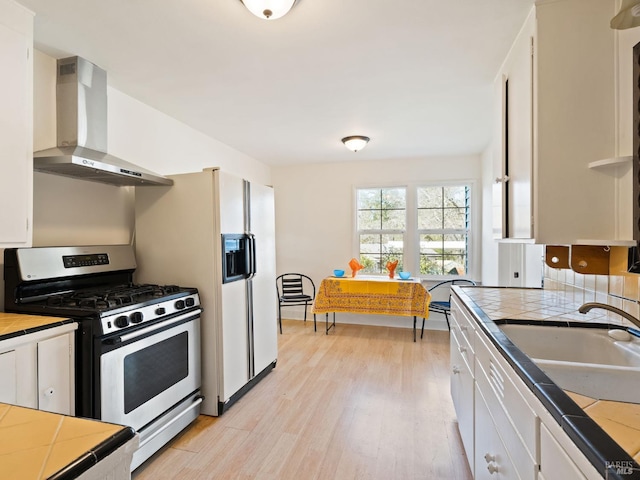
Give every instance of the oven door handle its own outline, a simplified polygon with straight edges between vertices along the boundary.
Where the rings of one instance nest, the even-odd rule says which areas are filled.
[[[112,344],[118,344],[140,337],[157,330],[162,329],[181,322],[190,317],[197,317],[202,311],[202,309],[197,309],[174,318],[170,321],[166,322],[160,322],[148,327],[131,333],[125,334],[105,340],[105,343]]]

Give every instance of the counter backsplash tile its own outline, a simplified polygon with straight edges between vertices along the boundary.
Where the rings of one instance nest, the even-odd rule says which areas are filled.
[[[637,318],[640,318],[640,275],[585,275],[569,270],[552,268],[544,264],[544,289],[561,293],[569,300],[579,305],[586,302],[595,302],[604,303],[624,310]],[[635,326],[615,313],[608,312],[606,316],[608,323],[624,326]],[[598,316],[602,317],[606,313],[601,310],[594,310],[594,314],[580,315],[576,318],[584,320],[592,320]]]
[[[623,296],[624,290],[624,277],[620,276],[611,276],[609,282],[609,289],[608,293],[612,295]]]
[[[602,294],[607,295],[609,290],[609,276],[605,275],[596,275],[595,278],[596,282],[595,289],[596,293],[601,295]]]
[[[624,285],[623,290],[623,297],[629,299],[638,299],[638,278],[637,274],[632,276],[626,276],[622,277]]]
[[[594,292],[594,295],[596,291],[596,282],[598,275],[581,275],[579,276],[583,278],[583,287],[585,291]]]

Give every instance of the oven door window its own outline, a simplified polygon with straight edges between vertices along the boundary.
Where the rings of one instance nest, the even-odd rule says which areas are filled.
[[[189,346],[188,333],[184,332],[180,334],[128,355],[124,359],[124,412],[127,414],[177,383],[189,375]]]
[[[173,327],[151,334],[145,334],[142,328],[140,336],[102,354],[100,360],[100,420],[131,426],[138,430],[200,388],[200,321],[199,314],[171,319],[180,322]]]

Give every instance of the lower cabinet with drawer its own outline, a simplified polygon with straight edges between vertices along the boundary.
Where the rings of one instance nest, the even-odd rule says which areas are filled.
[[[519,388],[510,377],[503,363],[475,328],[469,328],[467,315],[461,318],[464,309],[459,302],[453,302],[450,342],[451,370],[451,392],[463,444],[475,479],[507,479],[536,480],[538,472],[538,454],[539,418],[520,393]],[[460,332],[460,325],[467,326],[466,332],[473,332],[474,351],[470,350],[470,344]]]
[[[475,406],[475,454],[473,458],[475,466],[474,471],[474,478],[490,480],[494,479],[517,480],[520,478],[517,474],[513,462],[493,420],[488,407],[487,402],[476,385]]]
[[[518,478],[522,480],[535,480],[538,471],[537,452],[537,440],[539,429],[539,419],[522,395],[500,360],[491,352],[489,347],[479,336],[476,340],[476,419],[476,445],[475,468],[479,473],[486,465],[486,469],[500,474],[496,478]],[[501,443],[491,442],[500,454],[489,451],[483,452],[481,448],[483,444],[482,437],[485,433],[485,429],[480,427],[480,414],[486,410]],[[487,457],[495,457],[492,464],[486,464]],[[483,419],[484,424],[488,421]]]

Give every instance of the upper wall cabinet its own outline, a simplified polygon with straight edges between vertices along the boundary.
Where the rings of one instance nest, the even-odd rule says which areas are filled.
[[[495,94],[500,118],[496,125],[494,153],[494,212],[501,217],[495,222],[499,238],[533,238],[538,243],[574,243],[578,239],[615,239],[615,178],[588,167],[591,162],[614,156],[615,140],[615,55],[614,32],[608,25],[615,12],[615,0],[543,0],[537,2],[510,51],[495,81]]]
[[[32,50],[33,40],[33,14],[11,0],[0,0],[0,61],[3,73],[0,78],[0,157],[0,248],[12,246],[31,246],[32,238],[32,196],[33,187],[32,104],[33,90],[32,86],[33,72]]]

